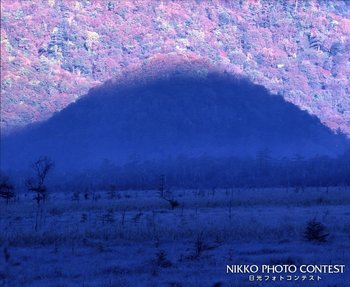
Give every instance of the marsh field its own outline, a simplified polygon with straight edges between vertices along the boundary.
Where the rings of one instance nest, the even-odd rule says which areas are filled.
[[[350,280],[348,266],[350,262],[350,187],[334,187],[330,188],[310,188],[218,189],[170,190],[161,196],[157,190],[136,191],[104,190],[95,191],[87,190],[70,192],[50,191],[47,199],[38,206],[30,192],[18,194],[16,200],[0,202],[0,287],[114,287],[118,286],[143,287],[163,286],[174,287],[266,286],[279,287],[283,286],[348,287]],[[345,264],[345,274],[318,274],[322,279],[313,281],[296,281],[278,280],[252,281],[248,274],[226,274],[226,265],[233,264],[299,265],[304,264]]]

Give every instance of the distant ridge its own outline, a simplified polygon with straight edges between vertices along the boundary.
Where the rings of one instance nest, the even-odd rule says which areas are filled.
[[[203,154],[222,157],[236,155],[254,155],[264,149],[268,149],[272,155],[285,156],[297,154],[308,156],[319,154],[336,155],[344,151],[348,143],[344,136],[336,135],[328,128],[321,124],[319,120],[280,97],[272,95],[262,86],[255,85],[244,79],[218,73],[212,73],[198,76],[195,71],[168,70],[166,76],[122,87],[111,81],[100,87],[91,90],[89,94],[61,111],[45,122],[31,126],[26,129],[3,138],[1,150],[2,165],[7,168],[19,168],[41,155],[47,155],[56,161],[58,168],[66,169],[90,167],[100,163],[105,158],[117,163],[124,163],[134,158],[142,160],[175,158],[180,155],[197,157]]]

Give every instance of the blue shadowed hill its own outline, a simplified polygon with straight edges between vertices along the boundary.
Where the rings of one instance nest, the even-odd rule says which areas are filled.
[[[23,130],[3,138],[1,148],[2,168],[14,168],[27,167],[28,163],[42,155],[47,155],[56,161],[56,166],[60,169],[83,168],[92,167],[107,158],[118,164],[124,163],[131,159],[145,160],[150,159],[164,159],[175,158],[180,155],[195,157],[205,155],[220,157],[254,155],[260,151],[268,149],[273,156],[287,156],[298,154],[308,157],[316,154],[333,156],[343,152],[349,144],[344,136],[336,135],[316,118],[280,97],[269,93],[264,87],[252,84],[245,79],[237,79],[227,75],[211,74],[205,77],[186,76],[173,72],[167,77],[128,86],[119,86],[108,81],[104,86],[91,90],[88,95],[70,105],[47,121],[28,127]]]

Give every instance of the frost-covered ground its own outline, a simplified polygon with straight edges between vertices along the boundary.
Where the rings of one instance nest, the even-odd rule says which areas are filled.
[[[72,193],[52,192],[39,213],[31,194],[21,194],[18,201],[6,204],[3,200],[0,204],[0,286],[23,287],[96,286],[100,287],[121,286],[171,286],[175,287],[206,286],[288,286],[349,287],[350,273],[347,265],[345,274],[335,274],[321,275],[322,279],[317,282],[301,281],[279,281],[250,282],[247,275],[226,274],[226,264],[350,264],[350,188],[340,188],[295,190],[275,189],[181,190],[165,196],[177,201],[181,206],[172,209],[169,203],[159,197],[158,191],[109,191]],[[326,226],[329,236],[326,243],[308,242],[303,235],[307,221],[315,219]]]

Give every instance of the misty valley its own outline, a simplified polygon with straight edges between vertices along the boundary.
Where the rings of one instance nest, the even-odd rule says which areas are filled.
[[[1,0],[0,97],[0,287],[350,287],[350,0],[185,0],[34,0]]]
[[[226,265],[308,266],[326,264],[345,267],[343,274],[301,274],[294,283],[320,287],[347,287],[350,280],[347,265],[350,261],[349,247],[350,231],[350,147],[348,138],[339,131],[335,133],[317,119],[278,96],[270,94],[264,87],[255,85],[246,80],[213,73],[204,78],[180,75],[171,70],[167,77],[126,86],[107,82],[44,122],[32,125],[4,136],[1,143],[0,211],[0,287],[66,287],[70,286],[93,287],[147,287],[162,286],[177,287],[206,286],[210,287],[239,286],[291,286],[286,273],[280,278],[251,277],[247,274],[227,274]]]

